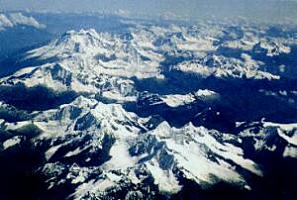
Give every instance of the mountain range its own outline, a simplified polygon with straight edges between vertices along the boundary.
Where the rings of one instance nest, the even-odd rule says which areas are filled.
[[[256,198],[294,199],[297,194],[292,186],[296,177],[297,137],[297,94],[296,63],[292,57],[296,56],[297,36],[291,37],[292,29],[284,28],[279,32],[266,25],[260,28],[249,24],[242,25],[206,22],[197,25],[161,24],[146,21],[142,23],[126,21],[128,28],[122,32],[99,31],[92,29],[70,30],[47,43],[26,51],[13,58],[15,69],[0,78],[0,162],[7,160],[7,164],[2,166],[0,175],[4,177],[0,189],[3,199],[18,199],[17,195],[8,192],[23,172],[34,174],[33,184],[37,191],[23,198],[31,199],[198,199],[245,199]],[[33,19],[18,13],[7,16],[0,14],[0,26],[5,28],[20,24],[46,29],[47,25],[42,25]],[[17,171],[15,179],[9,176]],[[25,171],[19,170],[18,165]]]

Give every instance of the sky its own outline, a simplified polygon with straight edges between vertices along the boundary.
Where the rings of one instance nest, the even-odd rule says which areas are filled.
[[[208,15],[227,16],[251,16],[271,18],[291,17],[295,17],[297,8],[297,3],[287,3],[290,1],[284,0],[0,0],[0,11],[19,10],[27,10],[41,12],[49,11],[54,12],[90,12],[88,11],[97,12],[105,12],[118,13],[132,16],[143,15],[150,15],[154,16],[167,15],[170,17],[171,15],[182,16],[186,15],[195,17],[208,14]],[[278,2],[278,4],[270,3],[272,2]]]

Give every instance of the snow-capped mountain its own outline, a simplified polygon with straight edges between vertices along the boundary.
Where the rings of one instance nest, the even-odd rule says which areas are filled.
[[[213,185],[219,180],[230,182],[236,182],[243,187],[249,188],[243,175],[236,171],[236,165],[249,172],[261,177],[262,172],[255,162],[245,158],[241,148],[231,143],[240,142],[239,138],[228,134],[224,134],[201,127],[195,127],[191,123],[180,129],[173,128],[166,122],[162,123],[154,130],[148,131],[148,119],[138,117],[134,114],[126,111],[118,104],[104,104],[93,99],[88,99],[84,97],[79,97],[70,104],[63,105],[56,109],[46,111],[37,114],[29,121],[24,121],[13,124],[4,121],[0,123],[4,132],[20,133],[22,130],[33,129],[40,134],[33,139],[36,146],[46,140],[48,144],[44,156],[48,163],[42,169],[49,173],[55,169],[55,165],[66,167],[74,161],[82,167],[76,167],[79,173],[75,176],[66,173],[64,179],[70,179],[73,184],[77,184],[78,188],[74,195],[78,200],[92,191],[98,197],[108,194],[108,190],[120,187],[121,183],[134,185],[133,188],[142,184],[148,187],[144,181],[151,177],[161,192],[170,193],[176,193],[183,187],[179,180],[188,179],[203,185]],[[4,151],[20,143],[24,135],[17,135],[3,142]],[[98,170],[102,172],[99,176],[93,179],[89,177]],[[48,177],[53,187],[57,184],[52,181],[54,177]],[[87,186],[89,192],[85,192]]]
[[[105,104],[98,101],[80,96],[71,103],[62,105],[58,108],[41,112],[33,112],[31,120],[12,123],[1,120],[1,132],[11,134],[2,144],[2,150],[7,151],[21,144],[26,137],[30,137],[36,149],[42,147],[43,156],[46,162],[38,169],[46,175],[49,189],[54,189],[64,182],[69,182],[77,188],[71,196],[75,199],[87,199],[92,197],[101,198],[108,196],[112,197],[120,193],[128,198],[132,191],[140,199],[148,188],[165,195],[173,195],[183,189],[183,184],[185,180],[193,181],[203,187],[207,188],[221,181],[232,183],[245,190],[253,189],[249,184],[250,176],[262,177],[263,173],[259,165],[247,157],[253,158],[256,154],[248,155],[252,152],[246,153],[246,149],[240,146],[250,139],[254,141],[249,148],[254,148],[256,152],[274,151],[279,152],[278,147],[282,149],[282,156],[295,158],[296,152],[296,145],[295,136],[296,124],[284,125],[265,122],[261,131],[256,132],[252,130],[258,125],[246,125],[238,122],[239,127],[245,127],[238,136],[207,129],[203,127],[196,127],[190,123],[181,128],[173,128],[166,122],[162,122],[155,129],[150,129],[151,118],[141,118],[124,110],[120,104]],[[280,145],[282,141],[285,146]],[[129,188],[129,192],[124,188]]]
[[[279,79],[280,77],[272,74],[268,72],[262,71],[260,68],[263,63],[253,60],[250,56],[246,54],[242,54],[241,57],[242,60],[233,58],[228,58],[221,56],[212,55],[200,58],[200,59],[182,62],[177,65],[172,67],[172,71],[180,71],[186,73],[192,74],[197,76],[206,77],[212,76],[219,77],[232,77],[236,78],[259,79],[269,79],[267,80],[275,79]]]
[[[297,147],[296,132],[296,124],[280,124],[268,122],[261,123],[255,123],[251,125],[248,125],[244,131],[239,134],[245,140],[251,139],[254,146],[254,151],[265,152],[276,152],[280,156],[285,157],[296,158]],[[241,124],[241,126],[246,126],[246,124]]]
[[[137,27],[131,30],[130,36],[105,33],[98,33],[94,30],[82,30],[78,32],[72,31],[67,32],[58,39],[43,47],[29,51],[26,56],[21,62],[27,60],[36,60],[45,64],[38,66],[24,68],[16,73],[13,78],[9,77],[9,82],[14,83],[21,82],[30,87],[39,84],[44,84],[56,90],[65,90],[70,89],[81,92],[91,92],[98,91],[102,82],[115,77],[119,77],[120,81],[127,83],[124,79],[134,77],[141,79],[148,78],[156,78],[160,79],[164,78],[163,72],[170,70],[196,74],[202,77],[207,77],[212,76],[229,78],[228,77],[240,78],[245,77],[251,79],[279,79],[279,76],[266,72],[261,69],[263,63],[253,59],[249,54],[242,54],[240,59],[230,58],[220,55],[205,55],[205,52],[213,52],[218,46],[214,44],[214,39],[204,36],[197,37],[199,30],[193,32],[193,28],[189,28],[173,26],[167,29],[160,27],[150,26],[152,27]],[[177,63],[169,68],[164,68],[163,64],[173,57],[179,58],[184,56],[186,60]]]
[[[157,24],[153,22],[133,22],[125,32],[110,32],[91,29],[74,30],[68,31],[49,43],[38,48],[34,48],[19,56],[16,61],[21,67],[12,74],[0,79],[0,159],[7,159],[20,150],[27,154],[36,156],[36,161],[30,170],[41,175],[44,188],[40,197],[79,199],[195,199],[197,195],[203,199],[214,199],[206,191],[214,191],[219,192],[221,187],[235,193],[233,198],[248,197],[272,197],[274,193],[266,195],[279,180],[270,176],[286,168],[289,174],[293,170],[288,166],[295,166],[297,154],[296,129],[296,106],[297,98],[296,79],[291,72],[294,65],[286,59],[296,55],[297,39],[285,40],[286,35],[265,35],[269,30],[265,26],[262,31],[248,25],[243,26],[206,22],[194,26]],[[0,28],[27,23],[37,28],[37,21],[16,14],[8,16],[0,15]],[[284,186],[288,186],[289,175],[284,172]],[[290,187],[286,187],[289,192],[293,191]],[[278,165],[284,161],[284,166]]]
[[[34,58],[43,59],[43,60],[56,58],[63,64],[70,68],[73,73],[85,73],[88,69],[91,75],[99,75],[103,74],[115,76],[129,77],[134,76],[141,78],[156,76],[158,73],[159,62],[162,62],[162,56],[157,54],[148,48],[145,52],[142,48],[144,48],[139,44],[135,43],[133,39],[120,38],[119,36],[106,33],[97,33],[94,29],[82,30],[78,32],[70,31],[63,35],[57,40],[44,47],[28,52],[28,58]]]
[[[171,72],[181,72],[187,74],[194,74],[200,77],[205,78],[212,76],[223,78],[240,78],[245,77],[249,79],[279,79],[279,75],[272,74],[261,70],[262,62],[254,60],[250,55],[242,54],[241,59],[229,58],[212,54],[206,56],[205,53],[214,51],[217,47],[214,43],[214,39],[203,36],[196,37],[200,30],[189,28],[173,26],[167,29],[160,27],[153,26],[149,27],[138,27],[131,29],[131,33],[121,35],[106,33],[98,33],[94,30],[69,31],[47,45],[27,52],[26,56],[19,61],[20,63],[28,61],[32,62],[45,63],[38,66],[28,66],[16,72],[13,76],[2,78],[1,83],[5,85],[13,85],[21,83],[28,87],[42,85],[60,92],[70,90],[81,93],[99,93],[108,98],[118,101],[128,101],[135,99],[136,93],[134,86],[134,81],[130,78],[143,79],[154,78],[162,80]],[[185,57],[185,61],[182,60],[174,65],[171,60],[180,59],[180,57]],[[169,66],[163,66],[168,62]]]
[[[151,94],[147,92],[141,93],[138,96],[138,104],[142,105],[143,106],[156,106],[164,104],[170,107],[175,108],[183,106],[190,105],[198,100],[206,101],[209,99],[215,99],[219,97],[219,96],[220,95],[213,91],[205,89],[206,90],[200,89],[197,91],[192,93],[184,94],[171,94],[165,95]]]

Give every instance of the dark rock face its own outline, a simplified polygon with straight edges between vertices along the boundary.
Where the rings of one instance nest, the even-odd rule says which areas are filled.
[[[57,93],[50,89],[45,86],[40,85],[35,87],[29,88],[21,84],[10,86],[0,86],[0,100],[17,108],[30,111],[39,110],[45,110],[56,107],[65,103],[70,102],[79,95],[72,91],[60,92],[62,93]]]

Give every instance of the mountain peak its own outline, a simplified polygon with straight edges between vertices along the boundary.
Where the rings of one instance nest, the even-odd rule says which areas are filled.
[[[99,35],[96,31],[95,29],[81,29],[80,31],[70,30],[65,33],[57,40],[56,45],[58,45],[64,43],[76,42],[78,43],[87,42],[85,41],[90,42],[94,45],[94,40],[99,40],[100,36]]]

